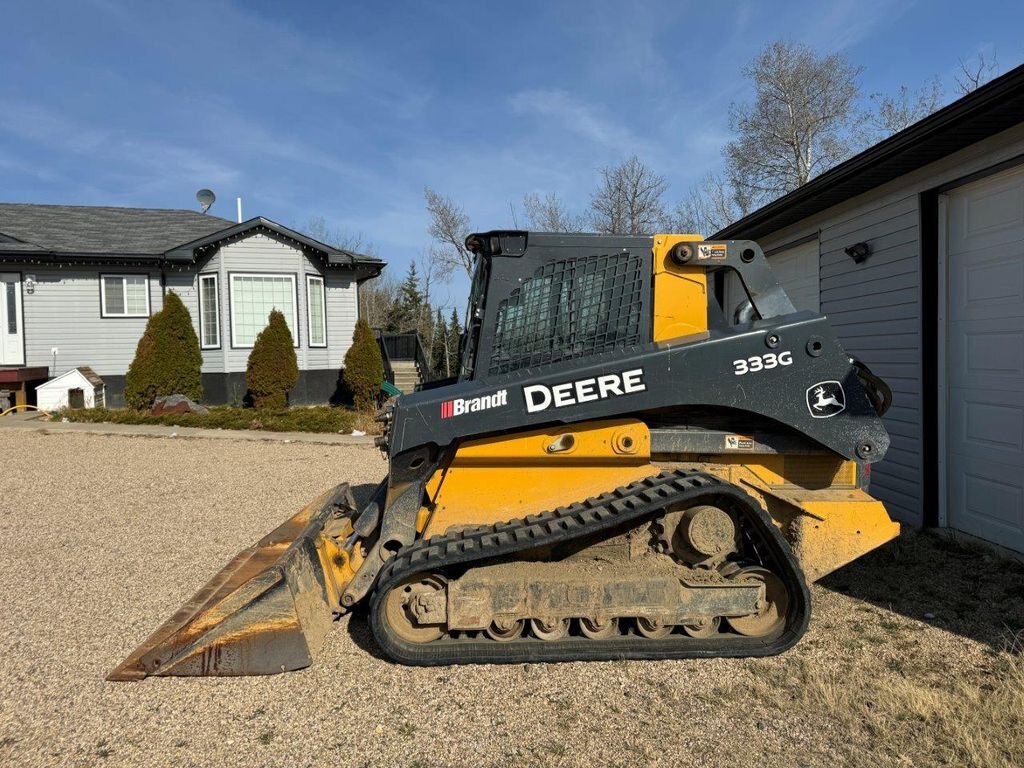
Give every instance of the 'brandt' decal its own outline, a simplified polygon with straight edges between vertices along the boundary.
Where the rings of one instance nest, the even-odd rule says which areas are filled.
[[[525,386],[523,392],[528,413],[540,412],[552,407],[559,408],[645,391],[644,372],[642,368],[576,380],[554,385],[537,384]]]
[[[507,388],[489,395],[470,398],[457,398],[441,402],[441,418],[445,419],[469,413],[477,412],[507,405]]]

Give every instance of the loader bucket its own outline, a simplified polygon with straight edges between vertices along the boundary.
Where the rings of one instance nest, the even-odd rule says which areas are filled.
[[[107,680],[139,680],[150,675],[239,675],[270,674],[307,667],[330,627],[340,594],[335,564],[343,558],[333,535],[352,531],[347,518],[355,509],[349,485],[342,484],[326,493],[254,545],[241,552],[149,638],[109,674]]]

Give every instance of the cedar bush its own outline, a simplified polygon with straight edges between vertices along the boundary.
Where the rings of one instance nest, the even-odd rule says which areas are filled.
[[[248,359],[246,375],[246,384],[254,405],[258,408],[286,408],[288,393],[297,383],[299,374],[293,339],[283,313],[275,309],[270,312],[268,325],[259,333]]]
[[[374,407],[384,378],[383,361],[377,341],[366,319],[359,319],[356,324],[352,344],[345,355],[342,377],[357,409],[367,411]]]
[[[178,394],[184,395],[195,401],[199,401],[203,392],[201,380],[202,355],[190,313],[176,293],[168,291],[164,297],[163,308],[152,315],[138,344],[135,356],[127,372],[124,396],[129,407],[140,410],[149,408],[157,397]]]

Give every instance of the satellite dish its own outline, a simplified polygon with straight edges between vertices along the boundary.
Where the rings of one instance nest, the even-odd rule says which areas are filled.
[[[202,213],[205,214],[214,203],[216,199],[215,194],[209,189],[204,188],[197,191],[196,198],[202,209]]]

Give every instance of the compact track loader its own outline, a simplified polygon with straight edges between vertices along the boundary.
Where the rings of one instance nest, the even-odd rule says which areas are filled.
[[[391,471],[368,502],[358,508],[347,485],[338,486],[236,558],[109,676],[121,680],[157,675],[265,674],[306,667],[334,618],[363,605],[378,645],[394,661],[420,665],[634,658],[653,659],[776,654],[796,644],[809,623],[808,584],[898,535],[898,527],[867,491],[870,464],[883,458],[890,441],[880,419],[892,398],[886,385],[844,351],[824,316],[794,308],[754,241],[707,242],[691,235],[606,236],[497,231],[470,236],[466,246],[477,255],[459,376],[391,400],[380,414]],[[734,272],[747,295],[737,312],[722,306],[724,276]]]

